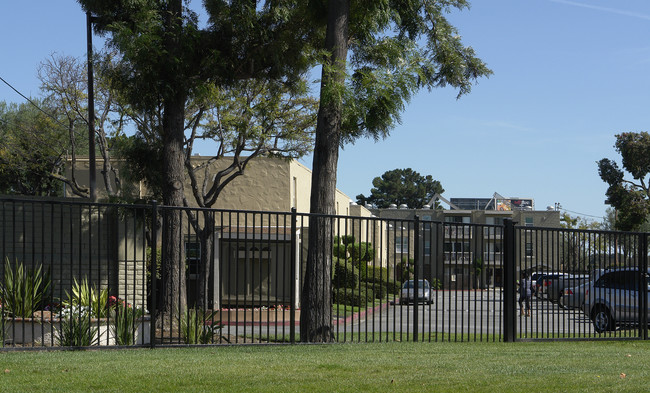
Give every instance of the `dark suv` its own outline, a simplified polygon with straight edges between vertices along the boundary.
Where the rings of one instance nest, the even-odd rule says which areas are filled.
[[[650,305],[648,286],[650,274],[650,270],[645,273],[646,288],[639,292],[639,287],[644,277],[640,277],[638,268],[618,268],[606,270],[587,290],[585,294],[584,312],[589,316],[593,323],[596,332],[603,332],[613,330],[618,326],[625,325],[638,325],[640,312],[640,296],[646,296],[646,305]]]

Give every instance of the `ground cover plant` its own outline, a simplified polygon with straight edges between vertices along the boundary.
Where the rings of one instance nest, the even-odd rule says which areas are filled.
[[[616,391],[645,391],[649,380],[650,342],[638,341],[566,342],[474,343],[398,343],[268,346],[240,346],[91,351],[56,351],[0,352],[0,391],[23,391],[26,386],[35,391],[214,391],[242,392],[247,391],[297,392],[302,391],[332,392],[381,391],[393,392],[448,391],[499,392],[562,391],[581,392]]]

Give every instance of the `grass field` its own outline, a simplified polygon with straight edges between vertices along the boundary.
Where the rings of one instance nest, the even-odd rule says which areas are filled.
[[[563,392],[628,391],[633,392],[648,391],[650,379],[650,342],[632,341],[573,342],[469,343],[397,343],[275,346],[243,346],[117,350],[0,352],[0,391],[14,392],[35,391],[118,391],[122,392],[141,391],[173,392],[192,391],[242,392],[247,391],[292,392],[345,392],[368,391],[392,392],[453,391],[491,392],[544,391]]]

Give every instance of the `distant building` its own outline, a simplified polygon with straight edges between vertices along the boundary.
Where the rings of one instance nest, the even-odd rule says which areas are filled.
[[[410,209],[405,206],[382,209],[371,209],[373,215],[390,221],[388,237],[389,245],[387,250],[389,260],[398,262],[414,258],[415,237],[412,222],[417,215],[422,222],[419,244],[423,265],[419,267],[421,276],[433,282],[437,281],[447,288],[498,287],[502,285],[503,269],[503,256],[501,227],[506,219],[511,219],[518,225],[531,227],[560,228],[560,212],[553,210],[535,211],[533,199],[513,198],[503,198],[496,195],[492,198],[453,198],[448,201],[440,196],[434,197],[430,204],[422,208]],[[535,236],[527,230],[519,239],[518,249],[522,263],[527,267],[543,265],[547,253],[555,251],[553,238]],[[428,206],[434,206],[435,199],[440,199],[449,204],[450,208],[445,210],[433,210]],[[481,268],[480,279],[476,279],[477,266]]]

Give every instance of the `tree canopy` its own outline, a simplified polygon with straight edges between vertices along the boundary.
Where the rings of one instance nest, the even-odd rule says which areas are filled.
[[[57,119],[46,115],[31,104],[23,104],[19,105],[0,102],[0,194],[13,194],[47,196],[59,196],[62,190],[61,185],[52,174],[59,174],[64,171],[65,165],[64,154],[68,146],[66,128],[57,123]],[[48,108],[45,102],[38,100],[37,105],[42,108]]]
[[[609,185],[606,192],[607,203],[616,209],[617,213],[615,228],[621,230],[635,230],[645,223],[650,213],[650,135],[646,132],[627,132],[616,135],[615,149],[622,156],[622,170],[615,161],[605,158],[598,161],[598,169],[601,179]],[[626,171],[629,175],[626,179]]]
[[[372,182],[373,186],[371,190],[371,194],[367,197],[362,194],[357,195],[357,203],[364,205],[368,203],[376,206],[379,208],[387,208],[391,204],[399,205],[404,204],[411,208],[420,208],[429,203],[434,195],[443,193],[444,189],[439,181],[433,179],[431,175],[424,176],[410,168],[387,171],[380,177],[375,177]]]

